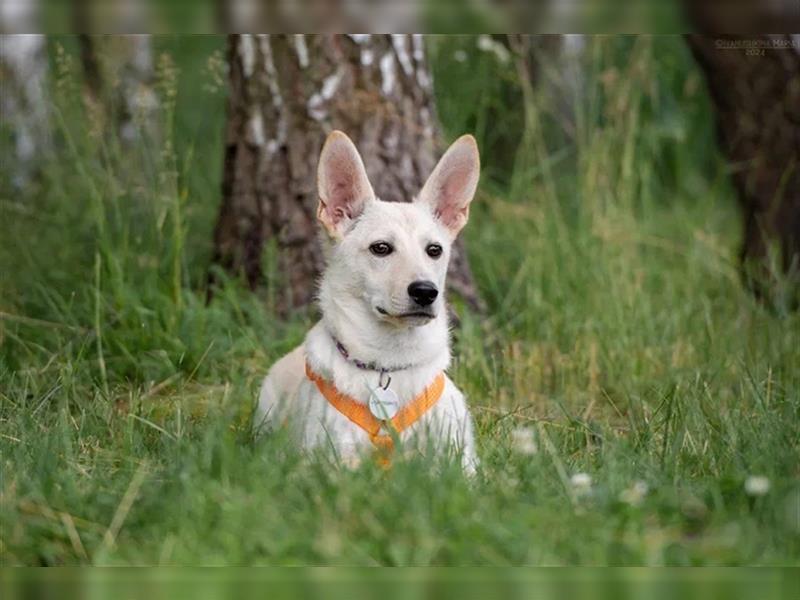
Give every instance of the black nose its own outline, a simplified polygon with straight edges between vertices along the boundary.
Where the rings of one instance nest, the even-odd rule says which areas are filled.
[[[438,290],[435,284],[429,281],[414,281],[408,287],[408,294],[419,306],[427,306],[432,304],[438,296]]]

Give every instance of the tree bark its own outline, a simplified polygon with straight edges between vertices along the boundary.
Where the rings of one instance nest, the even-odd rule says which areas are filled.
[[[790,303],[796,306],[800,275],[800,48],[791,36],[748,36],[744,38],[725,36],[690,35],[687,39],[694,56],[704,72],[715,110],[720,147],[734,168],[733,180],[744,215],[744,236],[741,255],[742,275],[758,296],[772,300],[779,289],[788,291]],[[777,277],[770,264],[770,248],[776,244],[780,254]],[[785,288],[781,282],[789,282]]]
[[[276,240],[279,270],[284,278],[281,297],[282,309],[308,305],[314,297],[316,279],[324,265],[317,239],[316,166],[322,144],[330,130],[341,129],[353,139],[363,157],[370,180],[379,198],[389,201],[409,201],[418,193],[438,159],[439,137],[435,113],[431,77],[421,36],[399,35],[231,35],[228,42],[229,85],[228,114],[221,208],[215,231],[213,262],[230,272],[241,274],[252,289],[263,281],[261,258],[267,240]],[[473,281],[462,244],[458,243],[454,252],[448,286],[474,308],[483,308]]]
[[[98,35],[80,34],[78,38],[84,78],[84,99],[98,129],[106,132],[109,126],[118,134],[121,141],[127,144],[135,142],[141,137],[154,140],[159,132],[157,117],[158,101],[154,87],[155,77],[151,37],[147,35]]]
[[[3,128],[9,127],[13,146],[9,158],[14,164],[14,186],[23,187],[35,174],[43,156],[48,152],[51,146],[48,105],[46,101],[47,60],[46,39],[44,35],[22,34],[3,34],[0,38],[0,108],[2,112]]]

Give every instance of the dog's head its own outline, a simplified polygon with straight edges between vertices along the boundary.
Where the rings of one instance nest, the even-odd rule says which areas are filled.
[[[332,243],[326,280],[336,287],[336,294],[348,296],[347,301],[361,302],[376,319],[399,326],[421,326],[435,318],[443,309],[443,293],[452,243],[468,219],[469,207],[478,183],[480,166],[477,146],[474,137],[466,135],[455,141],[446,152],[413,202],[384,202],[377,199],[367,176],[361,157],[351,140],[343,132],[335,131],[329,135],[321,153],[317,178],[319,198],[317,215]]]

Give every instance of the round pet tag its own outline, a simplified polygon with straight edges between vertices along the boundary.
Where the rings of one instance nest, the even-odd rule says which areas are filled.
[[[400,402],[398,396],[393,390],[376,387],[371,393],[368,404],[370,412],[379,420],[387,420],[393,418],[397,413],[400,406]]]

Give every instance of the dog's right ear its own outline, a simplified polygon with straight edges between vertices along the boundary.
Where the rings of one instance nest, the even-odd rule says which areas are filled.
[[[332,238],[341,239],[352,221],[360,215],[367,203],[374,198],[374,192],[368,179],[363,162],[355,146],[348,136],[340,131],[336,130],[329,134],[322,149],[317,172],[317,182],[319,201],[317,216]]]

